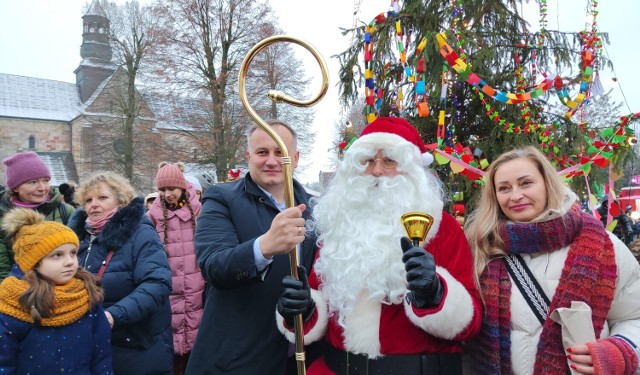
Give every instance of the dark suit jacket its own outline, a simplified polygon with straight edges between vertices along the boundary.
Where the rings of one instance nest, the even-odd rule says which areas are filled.
[[[212,374],[285,374],[289,343],[277,329],[275,314],[277,301],[282,291],[281,282],[283,277],[290,274],[289,255],[275,256],[263,279],[256,266],[253,253],[254,240],[269,230],[272,220],[280,212],[267,196],[248,175],[234,182],[211,186],[206,190],[200,215],[197,221],[195,239],[198,263],[208,284],[204,312],[197,338],[188,363],[187,374],[197,375]],[[310,230],[309,235],[302,244],[299,262],[310,270],[316,252],[315,237]],[[305,219],[310,219],[309,196],[300,184],[294,181],[294,196],[296,204],[304,203],[308,208],[302,213]]]

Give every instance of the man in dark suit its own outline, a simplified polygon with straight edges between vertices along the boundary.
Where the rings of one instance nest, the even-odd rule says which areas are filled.
[[[195,375],[212,374],[287,374],[287,368],[296,369],[290,345],[278,331],[275,318],[276,304],[282,289],[281,280],[290,273],[289,252],[300,243],[299,263],[310,270],[316,251],[315,236],[306,233],[305,224],[310,217],[309,196],[298,182],[294,180],[295,207],[285,208],[285,178],[282,163],[282,152],[273,139],[261,128],[252,127],[247,135],[249,172],[243,178],[229,183],[213,185],[205,192],[200,216],[197,222],[195,238],[198,263],[208,284],[204,313],[197,338],[187,368],[187,374]],[[290,153],[292,169],[298,165],[299,153],[296,148],[296,135],[291,127],[280,121],[268,123],[281,138]]]

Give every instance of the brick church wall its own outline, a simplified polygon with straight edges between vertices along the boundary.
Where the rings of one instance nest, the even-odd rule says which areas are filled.
[[[67,122],[11,118],[0,118],[0,160],[1,160],[17,152],[27,151],[46,152],[52,152],[69,151],[71,137],[70,126]],[[0,184],[6,184],[6,179],[4,172],[4,165],[0,164]],[[35,143],[31,149],[29,139],[32,135]]]
[[[11,118],[0,118],[0,158],[4,158],[18,151],[32,151],[41,152],[64,151],[70,151],[71,137],[71,129],[69,124],[65,122]],[[34,148],[29,148],[29,137],[34,136],[35,143]]]

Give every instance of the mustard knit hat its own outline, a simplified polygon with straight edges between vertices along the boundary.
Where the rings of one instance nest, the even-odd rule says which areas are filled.
[[[166,188],[171,187],[180,188],[187,191],[187,182],[184,176],[183,172],[185,168],[183,163],[179,162],[180,163],[173,164],[166,162],[161,162],[159,165],[159,169],[156,176],[156,184],[158,189]]]
[[[23,272],[26,272],[34,267],[40,260],[46,256],[53,250],[61,245],[69,243],[79,247],[79,241],[77,236],[71,229],[60,223],[51,221],[45,221],[45,217],[34,209],[14,208],[5,215],[2,221],[2,229],[7,233],[8,237],[13,239],[13,249],[15,256],[15,261]]]

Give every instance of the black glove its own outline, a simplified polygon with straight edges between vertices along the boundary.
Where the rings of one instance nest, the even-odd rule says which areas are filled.
[[[315,307],[315,303],[311,296],[306,269],[302,266],[298,266],[298,274],[299,280],[295,280],[291,275],[284,277],[282,281],[283,291],[277,303],[277,311],[284,317],[286,324],[290,327],[294,325],[293,320],[295,315],[302,314],[304,322],[311,317]]]
[[[443,291],[436,269],[435,261],[432,255],[423,248],[414,247],[410,239],[406,237],[401,237],[401,246],[404,253],[402,259],[405,265],[408,288],[411,292],[408,297],[413,305],[419,308],[426,308],[438,305],[442,299]]]

